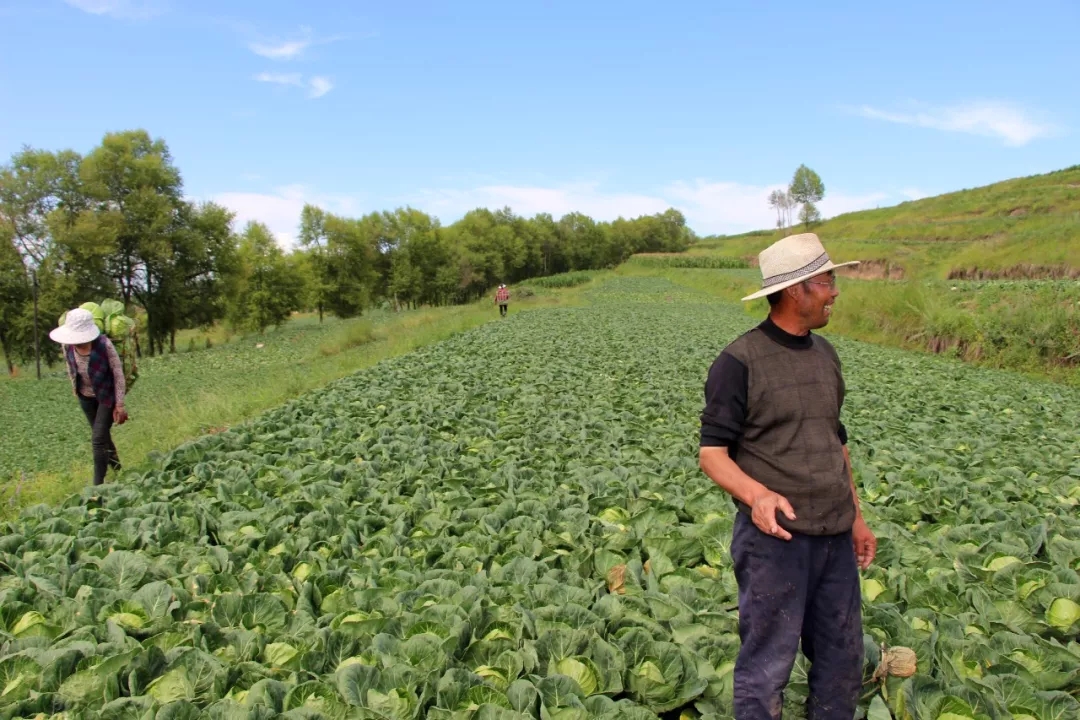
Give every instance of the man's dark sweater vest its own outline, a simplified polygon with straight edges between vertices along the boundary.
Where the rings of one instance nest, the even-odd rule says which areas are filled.
[[[840,413],[845,393],[839,358],[830,343],[818,335],[812,335],[812,343],[806,348],[785,347],[755,328],[734,341],[726,351],[746,366],[748,373],[747,412],[744,430],[738,444],[735,462],[746,474],[789,500],[798,519],[791,521],[778,512],[779,524],[790,531],[813,535],[833,535],[851,530],[855,516],[855,508],[839,435]],[[749,514],[750,508],[738,502],[740,510]]]

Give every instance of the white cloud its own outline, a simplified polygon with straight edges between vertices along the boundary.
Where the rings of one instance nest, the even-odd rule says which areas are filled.
[[[332,212],[350,216],[358,214],[361,210],[356,200],[350,196],[320,194],[302,185],[291,185],[278,188],[273,193],[227,192],[215,194],[209,199],[232,210],[236,215],[234,222],[235,229],[240,232],[248,221],[262,222],[268,226],[280,245],[287,249],[296,246],[300,217],[303,206],[309,203],[323,207]]]
[[[900,191],[900,194],[910,200],[918,200],[929,196],[930,194],[918,188],[905,188]]]
[[[314,99],[324,96],[334,88],[333,82],[325,76],[313,76],[306,81],[301,73],[281,73],[263,72],[253,76],[256,81],[288,86],[303,87],[308,88],[308,97]]]
[[[264,43],[250,43],[249,49],[260,56],[272,59],[292,59],[301,55],[312,42],[309,32],[307,37],[300,39],[290,40],[279,42],[274,44]]]
[[[312,76],[309,81],[309,97],[313,98],[320,98],[332,90],[334,86],[333,82],[329,78],[322,76]]]
[[[345,35],[337,35],[320,38],[316,37],[310,27],[301,27],[297,36],[290,39],[275,39],[267,41],[252,42],[248,46],[251,51],[263,57],[276,60],[291,60],[301,57],[309,47],[316,45],[325,45],[344,39]]]
[[[691,183],[680,182],[668,187],[666,193],[672,204],[683,212],[690,227],[700,234],[734,233],[775,226],[775,212],[768,206],[767,197],[774,189],[782,189],[783,185],[758,186],[729,182],[711,182],[699,179]]]
[[[275,73],[263,72],[256,75],[255,79],[260,82],[296,86],[303,86],[302,75],[299,73]]]
[[[886,111],[868,106],[859,107],[855,112],[867,118],[952,132],[958,132],[1001,139],[1006,146],[1023,146],[1035,139],[1052,135],[1055,129],[1052,125],[1037,118],[1029,111],[1008,103],[996,101],[980,101],[938,108],[917,105],[909,112]]]
[[[102,15],[120,19],[146,19],[161,14],[166,10],[163,0],[64,0],[68,5],[93,15]]]

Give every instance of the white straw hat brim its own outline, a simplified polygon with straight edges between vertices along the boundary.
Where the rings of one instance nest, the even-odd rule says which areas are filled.
[[[83,331],[77,331],[65,326],[60,326],[49,332],[49,337],[56,342],[65,345],[76,345],[91,342],[97,338],[101,333],[96,326],[91,326],[91,328]]]
[[[785,278],[781,281],[771,284],[752,294],[743,298],[742,301],[748,301],[764,297],[792,286],[818,275],[842,267],[858,265],[861,261],[851,261],[840,263],[834,263],[830,260],[823,265],[815,269],[806,272],[794,278]]]

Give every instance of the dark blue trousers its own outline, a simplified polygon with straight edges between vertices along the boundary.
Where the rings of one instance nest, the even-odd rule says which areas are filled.
[[[807,710],[809,720],[851,720],[855,713],[862,685],[863,649],[859,574],[850,532],[828,536],[795,535],[789,542],[762,533],[742,511],[735,520],[731,549],[739,591],[739,618],[741,645],[734,672],[734,712],[736,720],[775,720],[781,717],[784,689],[788,683],[799,646],[810,663]]]

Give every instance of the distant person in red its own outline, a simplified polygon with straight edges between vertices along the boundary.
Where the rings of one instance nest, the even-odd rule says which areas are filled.
[[[495,300],[499,307],[500,315],[506,317],[508,310],[508,304],[510,297],[509,291],[505,284],[500,284],[495,295]]]

